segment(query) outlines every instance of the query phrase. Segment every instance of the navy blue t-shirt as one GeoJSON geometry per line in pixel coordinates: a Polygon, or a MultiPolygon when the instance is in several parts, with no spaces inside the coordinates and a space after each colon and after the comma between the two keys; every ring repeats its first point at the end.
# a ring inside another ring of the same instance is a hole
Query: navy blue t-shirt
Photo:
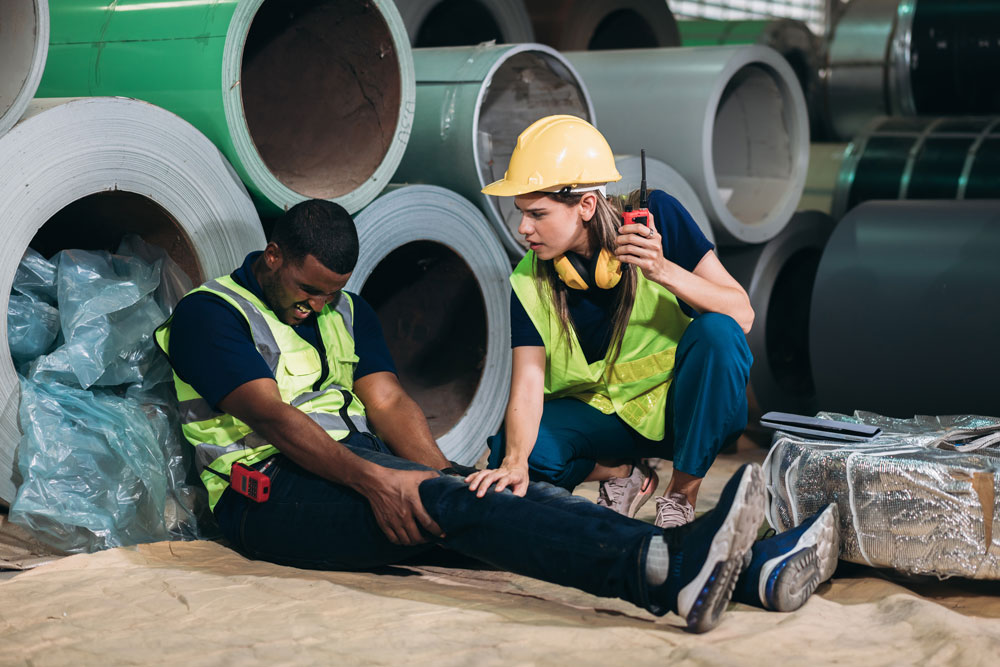
{"type": "MultiPolygon", "coordinates": [[[[654,190],[650,194],[648,207],[654,218],[654,223],[661,236],[665,258],[691,272],[706,254],[715,247],[707,238],[676,198],[662,191],[654,190]]],[[[596,289],[583,291],[570,289],[567,293],[567,303],[577,336],[589,364],[601,359],[606,355],[611,336],[611,321],[617,302],[617,289],[606,290],[596,289]]],[[[510,304],[511,326],[511,347],[544,345],[542,339],[516,294],[512,290],[510,304]]],[[[682,301],[678,300],[683,312],[693,317],[697,312],[682,301]]]]}
{"type": "MultiPolygon", "coordinates": [[[[256,348],[246,318],[227,302],[212,294],[200,292],[187,296],[179,302],[174,311],[170,335],[170,361],[177,374],[213,406],[238,387],[252,380],[275,377],[256,348]]],[[[397,372],[385,342],[381,326],[374,311],[368,303],[358,295],[348,292],[353,299],[355,351],[359,358],[354,374],[354,381],[371,373],[383,371],[397,372]]],[[[248,255],[242,266],[231,274],[232,279],[264,301],[263,292],[252,270],[253,263],[262,253],[258,251],[248,255]]],[[[314,315],[293,328],[302,338],[320,350],[320,338],[314,315]]]]}

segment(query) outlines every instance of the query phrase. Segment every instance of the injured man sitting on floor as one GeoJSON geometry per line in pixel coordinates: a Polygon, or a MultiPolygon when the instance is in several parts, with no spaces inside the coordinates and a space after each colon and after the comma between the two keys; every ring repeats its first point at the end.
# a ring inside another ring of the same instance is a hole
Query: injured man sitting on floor
{"type": "Polygon", "coordinates": [[[358,259],[359,243],[354,221],[344,208],[328,201],[310,200],[294,206],[277,221],[267,248],[247,256],[242,266],[191,291],[156,333],[157,342],[171,360],[184,435],[195,449],[195,462],[224,536],[246,556],[300,568],[356,570],[396,563],[430,548],[447,548],[512,572],[579,589],[598,596],[619,597],[658,615],[677,613],[692,632],[703,632],[717,625],[731,598],[781,612],[797,608],[833,570],[836,560],[835,506],[830,506],[786,533],[755,542],[764,512],[764,480],[758,464],[744,465],[727,483],[716,508],[682,528],[666,529],[627,517],[546,483],[531,483],[523,498],[503,489],[478,497],[465,480],[474,470],[451,464],[437,447],[422,411],[401,386],[374,311],[359,295],[343,290],[358,259]]]}

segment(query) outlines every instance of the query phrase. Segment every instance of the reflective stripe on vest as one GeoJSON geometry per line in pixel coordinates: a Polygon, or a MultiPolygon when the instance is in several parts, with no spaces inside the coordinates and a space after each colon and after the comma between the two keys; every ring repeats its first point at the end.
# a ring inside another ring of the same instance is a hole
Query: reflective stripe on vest
{"type": "MultiPolygon", "coordinates": [[[[514,291],[541,336],[546,354],[545,384],[544,391],[547,399],[566,397],[576,398],[607,414],[617,413],[624,421],[646,438],[657,441],[663,440],[665,433],[666,397],[672,377],[676,347],[690,320],[681,310],[674,295],[661,286],[644,278],[640,271],[637,275],[636,298],[622,342],[620,355],[609,372],[606,358],[589,364],[571,324],[568,346],[557,314],[553,308],[550,288],[536,279],[536,255],[530,250],[511,274],[510,281],[514,291]]],[[[609,344],[608,355],[614,352],[609,344]]]]}
{"type": "MultiPolygon", "coordinates": [[[[206,283],[195,290],[213,294],[226,301],[246,318],[255,346],[274,376],[284,400],[301,410],[333,438],[341,439],[352,431],[369,432],[363,405],[352,394],[353,370],[357,357],[354,351],[353,328],[353,306],[349,296],[342,293],[318,314],[316,322],[327,358],[328,374],[322,377],[320,352],[297,334],[291,326],[284,323],[253,294],[227,276],[206,283]]],[[[212,509],[228,484],[205,468],[228,474],[236,460],[252,466],[279,451],[237,418],[217,410],[174,373],[180,415],[185,437],[196,449],[195,461],[201,477],[209,491],[209,504],[212,509]]],[[[170,318],[155,333],[161,349],[169,349],[170,318]]]]}

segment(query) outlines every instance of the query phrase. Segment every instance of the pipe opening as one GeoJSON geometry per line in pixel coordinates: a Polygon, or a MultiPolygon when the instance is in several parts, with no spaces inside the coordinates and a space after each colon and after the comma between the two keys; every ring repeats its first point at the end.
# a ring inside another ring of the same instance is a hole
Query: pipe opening
{"type": "Polygon", "coordinates": [[[395,362],[401,384],[414,399],[427,417],[432,433],[436,438],[445,434],[459,421],[469,408],[483,373],[488,338],[485,302],[476,278],[466,262],[450,248],[430,240],[407,243],[390,253],[373,269],[360,294],[374,309],[383,325],[386,342],[395,362]]]}
{"type": "MultiPolygon", "coordinates": [[[[562,61],[545,52],[525,52],[516,54],[501,63],[485,86],[488,90],[480,106],[478,118],[477,151],[481,182],[485,185],[503,177],[519,134],[533,122],[548,115],[569,114],[591,121],[585,94],[578,80],[562,61]]],[[[515,238],[524,242],[517,230],[521,218],[511,197],[489,197],[493,205],[515,238]]]]}
{"type": "Polygon", "coordinates": [[[37,8],[34,0],[3,0],[0,4],[0,117],[11,108],[21,92],[30,73],[37,40],[37,8]]]}
{"type": "Polygon", "coordinates": [[[501,43],[505,42],[504,36],[493,14],[482,4],[473,0],[444,0],[433,7],[419,27],[413,48],[473,45],[492,40],[501,43]]]}
{"type": "Polygon", "coordinates": [[[600,21],[588,43],[588,50],[599,50],[645,48],[653,48],[661,46],[658,42],[656,36],[649,23],[636,11],[629,9],[621,9],[610,13],[600,21]]]}
{"type": "Polygon", "coordinates": [[[205,280],[192,242],[174,217],[154,201],[142,195],[121,191],[110,191],[88,195],[65,206],[48,220],[37,232],[29,246],[47,258],[64,249],[102,250],[114,252],[125,235],[138,234],[148,243],[163,248],[197,286],[205,280]]]}
{"type": "Polygon", "coordinates": [[[750,64],[738,71],[729,82],[722,94],[715,115],[712,144],[714,173],[721,198],[732,215],[747,226],[764,222],[789,194],[792,181],[793,157],[797,148],[794,144],[793,106],[787,101],[775,74],[768,68],[750,64]]]}
{"type": "Polygon", "coordinates": [[[815,386],[812,374],[809,352],[809,322],[812,291],[822,253],[820,248],[807,247],[794,252],[782,266],[775,280],[768,304],[766,318],[767,325],[765,347],[772,372],[777,384],[786,394],[803,398],[815,396],[815,386]]]}
{"type": "Polygon", "coordinates": [[[266,166],[281,183],[303,196],[328,199],[348,194],[364,184],[380,166],[394,139],[402,95],[399,65],[390,29],[380,12],[370,2],[334,0],[274,0],[262,4],[251,24],[243,51],[241,79],[242,101],[250,136],[266,166]]]}

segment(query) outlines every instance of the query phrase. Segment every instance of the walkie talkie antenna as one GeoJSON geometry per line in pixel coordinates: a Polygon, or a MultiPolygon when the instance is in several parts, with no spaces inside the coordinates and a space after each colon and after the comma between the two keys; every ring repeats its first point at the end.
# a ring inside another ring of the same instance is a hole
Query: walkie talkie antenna
{"type": "Polygon", "coordinates": [[[645,149],[641,149],[641,179],[639,193],[639,208],[643,209],[647,208],[648,201],[647,194],[646,171],[645,156],[645,149]]]}

